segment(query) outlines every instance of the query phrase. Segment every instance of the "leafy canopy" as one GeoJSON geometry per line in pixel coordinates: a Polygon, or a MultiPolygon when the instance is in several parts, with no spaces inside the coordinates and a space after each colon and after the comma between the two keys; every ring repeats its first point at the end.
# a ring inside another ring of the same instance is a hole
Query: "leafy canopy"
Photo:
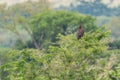
{"type": "Polygon", "coordinates": [[[45,52],[44,51],[32,50],[27,50],[18,51],[14,50],[10,51],[8,57],[10,58],[9,62],[8,62],[0,67],[0,74],[1,79],[6,80],[50,80],[54,79],[59,80],[109,80],[108,72],[104,72],[105,69],[106,71],[106,66],[105,61],[107,61],[106,59],[102,58],[106,52],[107,45],[107,38],[106,38],[109,32],[107,30],[105,33],[104,28],[101,28],[94,31],[95,32],[89,31],[91,32],[86,32],[84,36],[79,41],[77,40],[75,35],[74,34],[70,34],[66,36],[64,35],[59,34],[58,38],[59,38],[58,44],[61,45],[58,47],[54,46],[50,46],[49,49],[50,54],[45,54],[45,52]],[[101,77],[102,74],[106,74],[106,77],[101,77]],[[103,72],[100,71],[104,70],[103,71],[103,72]]]}
{"type": "Polygon", "coordinates": [[[77,13],[70,12],[64,11],[45,11],[47,12],[43,12],[35,16],[30,19],[30,28],[32,32],[32,35],[39,45],[39,46],[44,48],[46,47],[53,42],[56,42],[57,40],[56,38],[59,33],[63,34],[64,35],[65,35],[76,32],[76,30],[81,23],[83,24],[86,32],[91,30],[95,30],[96,28],[95,23],[94,25],[95,18],[91,17],[92,16],[87,16],[77,13]]]}

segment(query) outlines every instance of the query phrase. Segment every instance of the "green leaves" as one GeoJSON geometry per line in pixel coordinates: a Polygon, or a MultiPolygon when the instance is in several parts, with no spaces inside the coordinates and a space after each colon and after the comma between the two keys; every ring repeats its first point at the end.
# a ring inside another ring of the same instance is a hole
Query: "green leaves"
{"type": "Polygon", "coordinates": [[[58,46],[49,46],[48,52],[47,54],[44,50],[38,51],[40,50],[30,49],[25,49],[21,51],[15,50],[11,50],[7,56],[9,60],[10,61],[8,61],[0,67],[0,76],[2,80],[47,80],[57,79],[58,80],[109,80],[112,78],[108,75],[110,75],[113,77],[118,78],[119,69],[115,68],[116,70],[111,71],[113,65],[114,65],[116,57],[115,56],[110,54],[108,56],[107,51],[107,47],[106,43],[109,43],[105,40],[107,40],[108,31],[103,31],[106,30],[102,27],[100,28],[99,28],[94,31],[85,32],[84,36],[79,40],[77,40],[76,35],[77,34],[71,34],[64,36],[66,35],[59,34],[57,38],[60,40],[57,42],[58,46]],[[108,72],[112,71],[111,72],[111,73],[108,72]],[[114,76],[117,75],[118,75],[118,76],[114,76]]]}
{"type": "Polygon", "coordinates": [[[86,31],[86,32],[90,30],[95,30],[96,28],[95,24],[94,26],[94,21],[95,19],[94,18],[90,16],[86,16],[81,14],[69,12],[63,11],[47,11],[43,12],[35,16],[30,19],[30,27],[33,34],[32,36],[34,37],[38,44],[44,48],[45,48],[51,44],[48,43],[55,42],[59,39],[56,39],[57,35],[60,33],[64,35],[70,34],[76,32],[76,30],[80,24],[81,23],[83,24],[86,31]]]}
{"type": "Polygon", "coordinates": [[[117,65],[119,66],[117,66],[112,70],[110,71],[110,75],[111,79],[117,79],[115,80],[119,79],[118,80],[120,79],[120,64],[117,65]]]}

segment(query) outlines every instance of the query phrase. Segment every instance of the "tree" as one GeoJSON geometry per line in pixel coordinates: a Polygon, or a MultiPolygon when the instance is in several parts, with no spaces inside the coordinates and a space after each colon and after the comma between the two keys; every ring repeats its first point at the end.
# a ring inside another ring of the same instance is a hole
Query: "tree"
{"type": "Polygon", "coordinates": [[[11,50],[9,53],[8,58],[9,56],[9,61],[5,64],[3,64],[0,68],[0,76],[2,80],[45,80],[50,80],[54,79],[61,80],[108,80],[110,79],[108,75],[109,71],[105,71],[108,70],[109,70],[109,60],[108,62],[109,57],[105,58],[105,54],[107,49],[107,36],[109,33],[107,30],[105,33],[104,28],[100,28],[92,32],[90,31],[85,33],[85,35],[78,41],[75,35],[74,34],[64,35],[59,34],[58,38],[60,39],[58,43],[61,46],[50,46],[49,49],[50,54],[45,54],[44,51],[34,50],[36,49],[32,50],[25,49],[21,51],[15,50],[11,50]],[[106,68],[107,65],[107,70],[106,68]],[[104,77],[103,75],[104,73],[104,77]]]}
{"type": "Polygon", "coordinates": [[[65,35],[76,32],[80,23],[82,23],[84,27],[86,32],[90,30],[94,30],[93,31],[97,28],[94,23],[95,20],[96,19],[90,16],[86,16],[81,14],[71,12],[63,11],[47,11],[42,13],[41,13],[35,16],[30,19],[30,30],[31,28],[33,38],[34,38],[41,48],[45,48],[47,47],[54,42],[55,42],[59,39],[56,38],[59,33],[63,34],[64,35],[65,35]]]}
{"type": "MultiPolygon", "coordinates": [[[[13,35],[10,35],[12,39],[10,39],[14,42],[16,41],[16,37],[18,40],[18,41],[22,43],[25,47],[29,47],[29,45],[27,45],[27,41],[31,38],[30,29],[29,31],[27,19],[32,16],[43,11],[48,10],[50,9],[47,1],[40,0],[36,2],[29,0],[25,2],[21,4],[22,3],[18,3],[9,7],[5,5],[1,5],[1,9],[2,8],[0,12],[0,24],[1,28],[5,30],[7,35],[11,34],[13,35]],[[9,30],[9,34],[8,32],[9,30]],[[14,39],[15,41],[13,41],[14,39]]],[[[34,43],[32,44],[35,44],[33,37],[32,39],[34,43]]],[[[11,45],[16,44],[14,43],[11,44],[8,45],[11,45]]],[[[37,46],[36,44],[35,46],[37,46]]]]}

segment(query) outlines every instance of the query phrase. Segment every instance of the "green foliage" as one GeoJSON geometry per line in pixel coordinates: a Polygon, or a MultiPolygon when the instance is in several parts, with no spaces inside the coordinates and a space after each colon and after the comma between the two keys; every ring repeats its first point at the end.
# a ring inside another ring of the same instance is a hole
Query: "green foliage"
{"type": "Polygon", "coordinates": [[[113,49],[120,49],[120,40],[114,40],[114,41],[109,43],[110,48],[113,49]]]}
{"type": "Polygon", "coordinates": [[[109,32],[108,31],[104,31],[104,28],[101,28],[94,31],[86,32],[84,36],[78,41],[76,38],[75,34],[70,34],[66,36],[64,35],[59,34],[58,37],[59,41],[57,43],[60,45],[58,46],[50,46],[49,49],[49,54],[45,54],[45,51],[31,50],[28,49],[20,51],[13,50],[9,52],[8,58],[11,59],[7,63],[2,65],[0,68],[0,76],[2,80],[54,80],[52,79],[59,80],[108,80],[110,79],[108,76],[109,71],[106,72],[106,66],[109,64],[106,64],[109,57],[104,59],[107,47],[106,44],[107,44],[107,40],[106,36],[107,36],[109,32]],[[105,74],[105,77],[102,77],[102,74],[105,74]]]}
{"type": "MultiPolygon", "coordinates": [[[[107,37],[109,33],[110,32],[106,31],[104,27],[99,28],[98,29],[94,23],[95,19],[95,18],[90,16],[86,16],[81,14],[63,11],[50,11],[47,4],[43,2],[37,3],[33,3],[29,0],[28,2],[22,5],[18,4],[13,6],[13,7],[6,8],[5,5],[1,6],[0,4],[0,25],[3,29],[12,31],[14,33],[20,38],[16,44],[18,49],[22,49],[24,50],[18,50],[0,49],[0,80],[119,80],[120,78],[120,68],[119,54],[120,52],[113,51],[107,51],[108,38],[107,37]],[[76,35],[76,30],[79,26],[80,22],[81,23],[83,24],[85,29],[85,33],[83,37],[79,40],[77,40],[76,35]],[[36,47],[35,45],[33,46],[33,44],[38,44],[36,45],[45,48],[49,46],[47,54],[44,49],[40,51],[39,50],[31,49],[23,49],[23,48],[30,47],[36,47]],[[32,41],[30,41],[26,42],[25,38],[29,36],[28,35],[22,35],[22,32],[28,32],[29,35],[32,39],[32,41]],[[26,18],[28,18],[32,15],[34,17],[30,18],[30,27],[27,22],[26,24],[26,18]],[[28,27],[29,26],[31,30],[30,32],[28,27]],[[43,11],[45,10],[49,10],[47,11],[43,11]],[[22,30],[24,31],[19,31],[22,30]]],[[[119,41],[115,43],[119,45],[119,41]]],[[[97,8],[100,7],[99,5],[97,8]]],[[[44,0],[39,0],[42,1],[44,0]]]]}
{"type": "Polygon", "coordinates": [[[110,54],[111,53],[114,55],[116,55],[116,58],[114,66],[112,66],[112,68],[109,73],[109,75],[111,79],[112,80],[119,80],[120,78],[120,59],[119,61],[120,55],[120,50],[119,49],[117,50],[110,50],[110,54]]]}
{"type": "Polygon", "coordinates": [[[8,53],[10,49],[2,48],[0,48],[0,65],[4,64],[5,63],[9,60],[7,57],[8,54],[6,53],[8,53]]]}
{"type": "MultiPolygon", "coordinates": [[[[61,57],[61,59],[62,61],[57,64],[54,65],[62,64],[63,62],[65,70],[64,68],[63,73],[61,70],[58,72],[58,69],[57,72],[62,74],[63,79],[67,80],[71,79],[69,80],[95,80],[93,79],[97,80],[96,76],[97,78],[101,77],[98,75],[103,73],[99,72],[98,66],[96,66],[96,65],[100,64],[96,61],[101,58],[100,57],[104,52],[105,54],[106,48],[106,40],[104,39],[105,37],[108,33],[108,32],[101,31],[104,29],[102,28],[98,30],[95,31],[97,32],[91,32],[85,33],[84,37],[79,41],[77,40],[73,34],[66,36],[64,36],[60,35],[60,39],[62,40],[59,41],[60,47],[58,48],[51,47],[50,50],[52,50],[52,53],[54,53],[54,51],[58,53],[61,57]]],[[[58,67],[57,65],[56,69],[58,67]]],[[[63,68],[63,65],[61,65],[62,66],[63,68]]],[[[103,65],[102,67],[104,67],[103,65]]],[[[102,70],[101,68],[100,70],[102,70]]]]}
{"type": "Polygon", "coordinates": [[[38,80],[36,79],[35,78],[35,77],[37,74],[38,72],[36,71],[40,69],[39,68],[38,66],[41,66],[37,59],[39,58],[37,57],[41,55],[37,54],[40,52],[34,50],[35,54],[33,55],[32,53],[34,52],[31,50],[27,50],[19,51],[13,50],[9,52],[8,56],[9,60],[9,63],[8,61],[6,65],[5,63],[2,67],[1,65],[1,71],[0,69],[1,75],[1,79],[4,80],[38,80]]]}
{"type": "Polygon", "coordinates": [[[96,28],[95,23],[94,25],[95,18],[91,17],[92,16],[87,16],[80,14],[71,12],[63,11],[45,11],[47,12],[43,12],[37,15],[30,19],[30,25],[31,23],[30,27],[33,35],[32,35],[37,42],[38,45],[39,43],[39,46],[45,48],[50,44],[52,44],[52,43],[57,41],[57,39],[56,38],[59,33],[63,34],[64,35],[65,35],[76,32],[76,30],[81,23],[83,24],[86,32],[90,31],[91,30],[95,30],[96,28]]]}
{"type": "MultiPolygon", "coordinates": [[[[27,42],[31,36],[28,26],[27,19],[43,11],[51,9],[49,8],[49,4],[48,1],[39,0],[37,1],[38,2],[29,0],[22,3],[19,3],[9,6],[0,4],[0,30],[1,34],[0,35],[2,38],[0,38],[0,44],[3,44],[1,45],[0,46],[3,47],[12,47],[14,45],[15,41],[21,42],[22,45],[23,43],[23,46],[28,47],[30,46],[26,44],[28,43],[27,42]]],[[[15,47],[18,46],[22,47],[19,45],[15,45],[15,47]]]]}
{"type": "Polygon", "coordinates": [[[110,76],[112,80],[119,80],[120,78],[120,64],[117,65],[117,67],[116,65],[114,69],[110,71],[110,76]]]}

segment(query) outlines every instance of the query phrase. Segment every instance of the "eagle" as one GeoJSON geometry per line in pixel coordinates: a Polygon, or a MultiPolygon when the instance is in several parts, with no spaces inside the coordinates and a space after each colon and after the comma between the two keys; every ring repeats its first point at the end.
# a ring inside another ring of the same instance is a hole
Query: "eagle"
{"type": "Polygon", "coordinates": [[[77,32],[77,38],[78,40],[81,39],[81,38],[84,34],[84,29],[82,24],[80,24],[80,25],[77,32]]]}

